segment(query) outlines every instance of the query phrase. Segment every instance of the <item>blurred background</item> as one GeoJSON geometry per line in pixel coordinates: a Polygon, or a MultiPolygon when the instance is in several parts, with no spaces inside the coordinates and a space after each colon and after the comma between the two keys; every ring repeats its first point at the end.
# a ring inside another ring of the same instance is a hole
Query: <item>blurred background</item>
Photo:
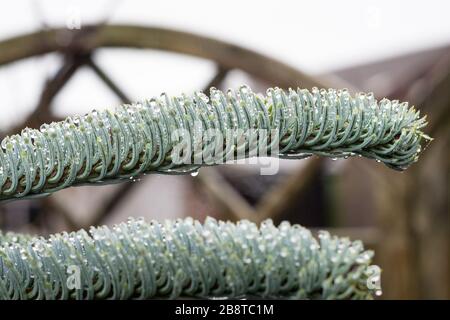
{"type": "Polygon", "coordinates": [[[4,3],[0,15],[0,136],[18,132],[26,126],[33,127],[71,115],[85,113],[93,109],[113,108],[120,103],[149,98],[164,92],[171,94],[190,93],[214,86],[222,89],[235,88],[244,83],[263,93],[268,86],[290,87],[348,87],[352,92],[371,91],[379,98],[406,100],[427,114],[430,124],[424,131],[435,138],[417,163],[404,172],[395,172],[374,161],[364,159],[332,160],[313,157],[302,161],[280,161],[280,169],[277,175],[262,176],[257,165],[234,164],[202,169],[197,176],[177,176],[149,175],[138,181],[102,187],[78,187],[66,189],[44,199],[12,202],[0,205],[0,229],[42,234],[82,228],[92,225],[117,223],[131,216],[143,216],[149,219],[162,219],[190,216],[203,220],[207,215],[229,220],[248,219],[258,222],[270,217],[276,222],[287,220],[309,227],[314,231],[326,228],[335,234],[361,240],[376,253],[375,262],[383,268],[382,285],[384,299],[450,299],[449,143],[450,139],[450,2],[443,0],[415,1],[213,1],[95,1],[18,0],[4,3]]]}

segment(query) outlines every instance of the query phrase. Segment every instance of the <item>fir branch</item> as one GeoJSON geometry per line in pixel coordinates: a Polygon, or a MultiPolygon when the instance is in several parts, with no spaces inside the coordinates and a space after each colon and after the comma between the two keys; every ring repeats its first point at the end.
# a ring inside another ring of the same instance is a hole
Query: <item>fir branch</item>
{"type": "Polygon", "coordinates": [[[32,239],[32,236],[27,234],[21,233],[8,232],[4,233],[0,230],[0,245],[10,242],[25,244],[28,241],[32,239]]]}
{"type": "Polygon", "coordinates": [[[373,291],[368,288],[368,273],[373,253],[364,249],[360,241],[351,242],[348,238],[331,237],[327,232],[321,232],[317,241],[306,228],[284,222],[278,227],[274,226],[271,220],[264,221],[259,228],[253,223],[244,220],[236,224],[221,222],[208,218],[203,225],[191,218],[166,222],[162,224],[155,221],[147,223],[142,219],[131,219],[110,229],[106,227],[91,228],[89,232],[82,231],[52,235],[46,239],[41,237],[28,240],[13,234],[5,235],[0,250],[0,299],[131,299],[194,297],[237,297],[248,295],[260,297],[322,299],[371,299],[373,291]],[[78,287],[68,286],[70,268],[80,270],[78,287]]]}
{"type": "Polygon", "coordinates": [[[426,125],[425,117],[421,118],[418,111],[404,103],[384,99],[377,103],[372,94],[358,94],[353,98],[346,90],[302,89],[285,91],[277,88],[268,90],[266,96],[254,94],[248,87],[242,86],[237,93],[230,90],[226,93],[211,88],[210,98],[200,92],[190,97],[182,96],[170,98],[166,95],[143,102],[118,107],[115,112],[105,111],[100,112],[94,111],[84,116],[69,117],[65,121],[42,125],[40,130],[25,128],[21,134],[7,137],[1,142],[0,157],[0,200],[46,195],[70,186],[83,184],[110,183],[148,173],[182,174],[194,171],[203,165],[210,165],[234,159],[253,156],[264,147],[264,155],[277,156],[284,158],[303,158],[314,154],[334,158],[358,155],[374,159],[401,171],[417,160],[424,141],[431,139],[420,130],[426,125]],[[175,161],[173,153],[183,138],[187,138],[189,147],[182,163],[175,161]],[[241,130],[245,139],[241,142],[235,133],[229,138],[228,130],[241,130]],[[210,163],[200,156],[200,163],[196,162],[199,155],[210,155],[214,161],[210,163]],[[187,133],[176,137],[172,134],[180,130],[187,133]],[[269,154],[274,146],[277,150],[276,154],[269,154]],[[276,138],[269,134],[273,131],[277,133],[276,138]],[[196,138],[206,136],[208,141],[196,138]],[[264,137],[263,130],[269,131],[264,137]],[[211,131],[217,135],[211,137],[211,131]],[[259,139],[256,144],[250,142],[259,139]]]}

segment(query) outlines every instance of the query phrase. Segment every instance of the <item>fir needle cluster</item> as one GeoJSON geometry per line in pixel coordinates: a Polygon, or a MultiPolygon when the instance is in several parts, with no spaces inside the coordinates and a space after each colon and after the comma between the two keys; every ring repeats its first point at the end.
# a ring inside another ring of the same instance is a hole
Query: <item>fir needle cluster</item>
{"type": "Polygon", "coordinates": [[[346,90],[322,89],[300,89],[287,91],[277,88],[267,90],[266,95],[255,94],[245,85],[238,90],[223,92],[212,88],[209,97],[200,92],[190,96],[184,95],[173,97],[163,94],[158,98],[119,107],[114,111],[93,111],[83,116],[69,117],[63,121],[42,125],[40,129],[25,129],[19,134],[7,137],[1,142],[0,155],[0,200],[6,200],[44,195],[72,186],[83,184],[111,183],[149,173],[182,174],[198,170],[201,166],[222,163],[228,160],[259,155],[262,146],[265,155],[287,158],[302,158],[312,155],[324,156],[334,158],[358,155],[374,159],[398,170],[403,170],[417,160],[424,142],[431,139],[421,130],[426,124],[425,118],[405,102],[391,101],[387,99],[377,101],[372,94],[359,93],[353,96],[346,90]],[[185,162],[175,162],[173,151],[183,138],[190,144],[183,155],[185,162]],[[210,163],[200,156],[200,163],[195,161],[199,153],[215,160],[210,163]],[[235,135],[238,131],[242,132],[244,140],[235,135]],[[173,132],[184,132],[175,138],[173,132]],[[214,137],[209,136],[210,131],[217,133],[214,137]],[[269,153],[276,146],[276,154],[269,153]],[[276,132],[276,138],[272,135],[266,132],[276,132]]]}
{"type": "Polygon", "coordinates": [[[236,298],[244,296],[279,298],[324,299],[371,299],[375,293],[368,284],[373,253],[364,249],[361,242],[332,236],[326,232],[321,232],[317,239],[305,228],[284,222],[276,228],[270,219],[263,222],[259,228],[254,223],[244,220],[237,223],[221,222],[209,218],[202,224],[190,218],[166,221],[162,224],[155,221],[146,222],[142,219],[131,219],[127,222],[116,225],[111,229],[105,226],[76,232],[51,235],[47,238],[40,237],[32,238],[14,234],[0,235],[0,299],[138,299],[192,297],[207,298],[221,297],[236,298]],[[78,275],[74,286],[69,285],[69,278],[78,275]],[[70,270],[79,270],[73,275],[70,270]]]}

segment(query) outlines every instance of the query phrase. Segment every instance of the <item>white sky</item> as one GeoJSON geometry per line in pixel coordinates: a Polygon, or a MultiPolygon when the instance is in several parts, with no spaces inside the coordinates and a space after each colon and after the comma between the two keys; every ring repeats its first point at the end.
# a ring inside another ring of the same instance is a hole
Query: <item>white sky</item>
{"type": "MultiPolygon", "coordinates": [[[[138,0],[120,1],[110,0],[94,1],[90,0],[74,1],[48,0],[17,0],[4,3],[0,12],[0,39],[35,30],[44,22],[52,26],[64,26],[71,17],[79,15],[81,26],[106,18],[111,23],[126,23],[164,26],[207,35],[248,47],[274,57],[312,74],[326,73],[332,70],[426,48],[450,44],[450,1],[441,0],[415,1],[393,1],[383,0],[373,1],[351,0],[329,1],[285,1],[273,0],[245,1],[241,0],[213,1],[184,1],[180,0],[152,1],[138,0]]],[[[166,91],[170,93],[189,92],[203,86],[211,76],[214,69],[210,62],[178,55],[147,51],[129,50],[101,51],[97,60],[124,88],[133,99],[144,98],[166,91]]],[[[0,68],[0,97],[3,105],[0,109],[0,127],[11,125],[34,105],[45,78],[53,73],[58,67],[58,57],[48,56],[0,68]]],[[[117,104],[116,100],[87,69],[81,71],[57,98],[55,104],[59,114],[79,113],[87,111],[94,107],[101,108],[117,104]]]]}

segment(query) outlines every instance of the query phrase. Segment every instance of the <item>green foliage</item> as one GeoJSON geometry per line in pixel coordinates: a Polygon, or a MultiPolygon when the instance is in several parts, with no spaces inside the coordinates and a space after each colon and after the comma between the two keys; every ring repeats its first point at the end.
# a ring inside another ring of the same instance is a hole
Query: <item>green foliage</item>
{"type": "Polygon", "coordinates": [[[140,219],[117,225],[110,229],[106,227],[92,228],[89,233],[82,231],[52,235],[46,239],[41,237],[28,239],[12,234],[4,235],[0,249],[0,299],[131,299],[193,297],[239,297],[245,295],[260,297],[322,299],[363,299],[372,298],[372,292],[367,286],[368,273],[373,252],[364,250],[361,241],[352,242],[346,238],[331,237],[327,232],[321,232],[317,241],[306,228],[284,222],[278,227],[274,227],[271,220],[264,221],[259,229],[254,223],[243,221],[236,224],[219,222],[209,217],[203,225],[190,218],[182,220],[166,221],[163,225],[155,221],[147,223],[140,219]],[[70,268],[80,270],[78,287],[67,286],[69,278],[78,275],[69,273],[70,268]]]}
{"type": "Polygon", "coordinates": [[[358,155],[375,159],[395,169],[402,170],[418,159],[422,141],[431,139],[420,130],[426,125],[425,118],[420,118],[419,113],[405,103],[384,99],[377,103],[372,94],[357,94],[354,98],[345,90],[319,90],[315,88],[310,92],[304,89],[284,91],[280,89],[269,89],[266,96],[256,95],[248,87],[242,86],[237,93],[230,91],[223,93],[213,88],[209,98],[201,92],[190,97],[182,96],[170,98],[166,95],[143,102],[119,107],[115,112],[104,111],[100,112],[94,111],[84,116],[70,117],[64,121],[42,125],[40,130],[24,129],[21,134],[7,137],[1,142],[0,157],[0,200],[4,200],[48,194],[67,187],[81,184],[110,183],[148,173],[180,174],[195,171],[201,166],[224,162],[231,157],[235,159],[256,155],[262,144],[264,154],[286,158],[301,158],[315,154],[334,158],[358,155]],[[183,156],[186,161],[182,163],[175,161],[173,151],[183,138],[188,140],[189,150],[183,156]],[[199,154],[209,154],[214,161],[210,163],[200,156],[200,163],[195,161],[199,154]],[[245,139],[241,142],[235,131],[229,138],[229,130],[241,130],[245,139]],[[269,133],[263,138],[263,130],[276,132],[278,136],[274,137],[269,133]],[[172,134],[182,129],[186,132],[176,137],[172,134]],[[276,154],[269,154],[275,145],[277,149],[276,154]],[[212,139],[210,135],[211,130],[216,133],[212,139]],[[255,139],[259,139],[257,143],[249,143],[255,139]],[[205,135],[211,139],[201,140],[205,135]],[[223,147],[217,152],[217,146],[223,147]]]}
{"type": "MultiPolygon", "coordinates": [[[[337,158],[358,155],[377,160],[394,169],[403,170],[417,160],[424,143],[432,139],[421,131],[427,121],[405,103],[384,99],[379,102],[370,94],[358,94],[353,97],[345,90],[295,90],[268,89],[266,96],[254,94],[248,87],[243,86],[236,92],[223,93],[213,88],[209,97],[199,92],[190,97],[184,95],[171,98],[166,95],[139,103],[121,106],[115,111],[92,112],[84,116],[69,117],[65,121],[42,125],[40,130],[25,128],[21,134],[7,137],[0,144],[0,201],[45,195],[74,185],[111,183],[149,173],[181,174],[196,171],[202,166],[217,164],[246,157],[270,155],[285,158],[302,158],[313,155],[337,158]]],[[[0,299],[118,299],[164,297],[237,297],[244,296],[322,299],[372,299],[372,290],[369,286],[372,252],[364,250],[361,242],[331,236],[323,231],[317,241],[307,229],[284,222],[277,229],[269,219],[259,227],[245,220],[235,224],[207,219],[204,225],[189,218],[184,220],[146,223],[142,220],[130,220],[113,228],[101,227],[69,234],[65,233],[36,238],[18,234],[0,234],[0,299]],[[77,274],[68,271],[79,271],[75,287],[71,282],[77,274]]]]}

